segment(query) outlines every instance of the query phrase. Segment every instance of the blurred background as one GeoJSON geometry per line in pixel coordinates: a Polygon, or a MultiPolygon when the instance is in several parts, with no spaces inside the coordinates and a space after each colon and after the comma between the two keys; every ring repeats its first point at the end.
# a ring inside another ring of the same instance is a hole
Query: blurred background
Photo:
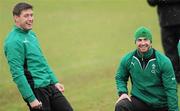
{"type": "MultiPolygon", "coordinates": [[[[118,97],[117,95],[114,76],[120,60],[123,55],[136,48],[133,35],[136,28],[143,25],[151,29],[153,33],[153,47],[162,52],[158,19],[156,13],[156,9],[149,6],[146,2],[146,0],[26,0],[26,2],[31,3],[34,7],[34,24],[33,31],[36,32],[44,54],[53,70],[60,81],[65,87],[65,91],[64,95],[68,98],[75,111],[113,111],[115,103],[118,97]]],[[[0,0],[0,111],[27,111],[28,109],[26,105],[12,80],[8,65],[3,52],[3,42],[14,24],[12,17],[12,10],[15,4],[23,0],[0,0]]]]}

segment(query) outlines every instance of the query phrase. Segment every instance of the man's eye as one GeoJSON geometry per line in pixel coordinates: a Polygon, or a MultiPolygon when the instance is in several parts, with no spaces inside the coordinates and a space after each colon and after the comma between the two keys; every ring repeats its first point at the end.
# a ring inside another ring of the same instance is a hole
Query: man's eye
{"type": "Polygon", "coordinates": [[[144,40],[146,41],[148,39],[145,38],[144,40]]]}
{"type": "Polygon", "coordinates": [[[25,18],[29,17],[27,16],[29,15],[24,15],[25,18]]]}
{"type": "Polygon", "coordinates": [[[33,14],[27,14],[23,16],[26,17],[24,18],[31,17],[33,16],[33,14]]]}

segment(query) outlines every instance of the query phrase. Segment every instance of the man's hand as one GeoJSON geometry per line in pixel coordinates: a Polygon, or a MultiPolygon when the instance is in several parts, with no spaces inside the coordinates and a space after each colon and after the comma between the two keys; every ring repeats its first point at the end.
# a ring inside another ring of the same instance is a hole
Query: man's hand
{"type": "Polygon", "coordinates": [[[127,98],[131,103],[131,101],[130,97],[126,94],[122,94],[116,102],[116,105],[120,100],[125,99],[127,98]]]}
{"type": "Polygon", "coordinates": [[[60,92],[64,93],[64,86],[61,84],[60,83],[56,83],[55,86],[60,92]]]}
{"type": "Polygon", "coordinates": [[[42,103],[36,99],[32,102],[30,103],[29,103],[32,109],[41,109],[42,107],[42,103]]]}

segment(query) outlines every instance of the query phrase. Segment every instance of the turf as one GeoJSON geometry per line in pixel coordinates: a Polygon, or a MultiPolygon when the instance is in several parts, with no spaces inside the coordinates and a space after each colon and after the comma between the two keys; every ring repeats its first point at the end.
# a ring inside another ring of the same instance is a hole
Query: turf
{"type": "MultiPolygon", "coordinates": [[[[71,0],[26,0],[34,5],[34,14],[35,20],[33,29],[37,34],[43,51],[49,63],[59,79],[65,86],[65,92],[64,94],[68,99],[76,111],[110,111],[114,110],[114,105],[117,98],[114,76],[121,57],[126,53],[135,48],[133,33],[136,28],[143,25],[149,27],[153,33],[153,47],[161,51],[162,53],[158,20],[156,13],[156,9],[149,6],[148,5],[145,0],[71,0]]],[[[1,29],[0,38],[0,55],[1,53],[0,60],[0,111],[26,111],[27,107],[20,95],[15,85],[12,81],[8,66],[3,53],[3,41],[13,25],[12,12],[12,8],[19,0],[0,0],[0,31],[1,29]]]]}

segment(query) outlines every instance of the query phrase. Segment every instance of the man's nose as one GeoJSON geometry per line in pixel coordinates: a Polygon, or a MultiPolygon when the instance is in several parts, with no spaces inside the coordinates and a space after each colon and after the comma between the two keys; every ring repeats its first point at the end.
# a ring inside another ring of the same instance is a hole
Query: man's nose
{"type": "Polygon", "coordinates": [[[32,21],[33,20],[33,16],[30,16],[29,15],[28,20],[32,21]]]}
{"type": "Polygon", "coordinates": [[[145,41],[143,40],[142,39],[141,44],[145,44],[145,41]]]}

